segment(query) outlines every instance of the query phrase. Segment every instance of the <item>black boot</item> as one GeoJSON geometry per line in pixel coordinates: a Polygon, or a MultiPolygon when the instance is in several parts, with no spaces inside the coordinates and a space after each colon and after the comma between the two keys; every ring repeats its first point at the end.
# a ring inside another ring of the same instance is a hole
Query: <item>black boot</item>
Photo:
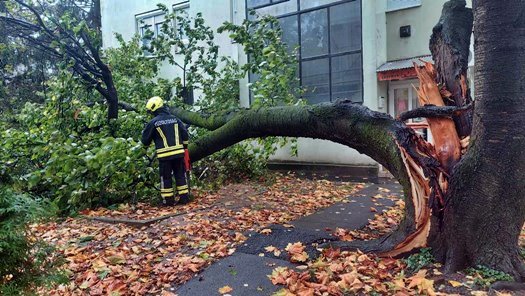
{"type": "Polygon", "coordinates": [[[182,194],[184,195],[180,196],[179,202],[177,204],[183,205],[189,203],[190,201],[188,194],[182,194]]]}
{"type": "Polygon", "coordinates": [[[165,206],[174,206],[175,204],[175,200],[174,196],[170,196],[172,197],[166,197],[165,202],[165,206]]]}

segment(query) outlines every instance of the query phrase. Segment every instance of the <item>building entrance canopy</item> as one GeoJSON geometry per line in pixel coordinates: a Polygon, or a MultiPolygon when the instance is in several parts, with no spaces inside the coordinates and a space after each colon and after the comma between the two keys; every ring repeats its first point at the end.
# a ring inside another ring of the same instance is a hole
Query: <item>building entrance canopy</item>
{"type": "Polygon", "coordinates": [[[377,70],[378,76],[378,81],[385,81],[400,80],[413,79],[417,77],[414,68],[414,63],[420,66],[423,66],[423,62],[428,62],[433,63],[432,58],[429,54],[425,56],[413,57],[411,58],[392,61],[387,62],[379,67],[377,70]]]}

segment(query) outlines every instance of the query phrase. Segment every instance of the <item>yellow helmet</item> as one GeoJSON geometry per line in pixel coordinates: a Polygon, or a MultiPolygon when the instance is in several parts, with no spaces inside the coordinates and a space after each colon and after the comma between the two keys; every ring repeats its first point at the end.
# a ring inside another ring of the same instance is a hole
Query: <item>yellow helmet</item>
{"type": "Polygon", "coordinates": [[[160,108],[164,105],[164,103],[161,97],[157,96],[154,96],[149,99],[146,105],[146,109],[149,111],[153,112],[159,109],[160,108]]]}

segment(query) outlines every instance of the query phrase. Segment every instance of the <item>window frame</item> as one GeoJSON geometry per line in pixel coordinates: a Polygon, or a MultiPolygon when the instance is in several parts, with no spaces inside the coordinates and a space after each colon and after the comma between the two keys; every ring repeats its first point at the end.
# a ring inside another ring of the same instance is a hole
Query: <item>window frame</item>
{"type": "MultiPolygon", "coordinates": [[[[188,16],[190,15],[189,11],[190,7],[190,1],[184,1],[186,2],[182,2],[172,5],[172,11],[173,13],[177,11],[183,11],[187,9],[188,11],[188,16]]],[[[174,18],[172,26],[176,29],[177,27],[177,20],[175,19],[174,18]]],[[[182,39],[182,41],[184,44],[188,44],[189,43],[189,39],[185,38],[187,39],[182,39]]],[[[177,47],[176,49],[175,47],[175,53],[179,52],[178,51],[177,47]]]]}
{"type": "MultiPolygon", "coordinates": [[[[149,19],[154,18],[150,29],[154,34],[153,38],[157,38],[158,34],[156,29],[156,25],[166,22],[165,18],[165,14],[161,9],[156,9],[150,11],[138,14],[135,15],[136,32],[140,37],[141,45],[143,42],[144,36],[141,29],[146,26],[141,26],[143,21],[149,19]],[[156,22],[156,18],[163,15],[164,19],[162,22],[156,22]]],[[[144,57],[154,57],[156,53],[147,51],[143,51],[144,57]]]]}
{"type": "Polygon", "coordinates": [[[252,7],[248,7],[248,0],[245,1],[246,6],[246,10],[258,9],[274,5],[285,2],[290,1],[294,1],[292,0],[268,0],[271,2],[269,3],[260,5],[252,7]]]}
{"type": "MultiPolygon", "coordinates": [[[[329,102],[333,102],[332,93],[332,58],[339,56],[349,55],[359,53],[361,57],[361,101],[355,103],[364,104],[364,78],[363,41],[363,0],[342,0],[301,10],[300,0],[291,0],[293,1],[297,1],[297,11],[275,16],[278,19],[296,15],[297,17],[298,45],[299,47],[297,60],[298,64],[298,77],[301,85],[303,88],[302,69],[302,62],[319,59],[328,58],[329,64],[328,72],[329,78],[328,82],[329,84],[329,102]],[[355,2],[359,2],[359,21],[361,28],[360,33],[360,49],[345,51],[333,54],[331,52],[331,29],[330,8],[339,5],[347,3],[355,2]],[[328,40],[328,53],[323,55],[309,57],[303,59],[300,46],[302,42],[301,29],[301,16],[306,13],[326,9],[327,16],[328,32],[327,36],[328,40]]],[[[246,18],[248,18],[249,11],[268,6],[273,5],[272,3],[252,8],[248,8],[248,0],[245,0],[246,14],[246,18]]],[[[252,97],[250,94],[249,99],[249,103],[252,104],[252,97]]],[[[279,3],[286,2],[284,1],[280,1],[279,3]]],[[[250,78],[248,82],[252,82],[250,78]]]]}

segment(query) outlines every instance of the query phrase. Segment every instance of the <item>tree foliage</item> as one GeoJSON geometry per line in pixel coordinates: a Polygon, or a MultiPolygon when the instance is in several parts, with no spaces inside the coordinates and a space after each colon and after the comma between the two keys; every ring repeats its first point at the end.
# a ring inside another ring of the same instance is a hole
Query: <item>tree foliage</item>
{"type": "Polygon", "coordinates": [[[52,248],[40,242],[32,240],[27,237],[28,231],[28,223],[38,221],[44,218],[52,216],[55,209],[47,202],[43,200],[36,200],[32,197],[24,194],[17,194],[5,187],[0,187],[0,294],[5,295],[27,295],[30,289],[42,284],[48,283],[63,279],[57,270],[59,260],[52,255],[52,248]]]}
{"type": "MultiPolygon", "coordinates": [[[[5,14],[0,16],[0,24],[6,28],[10,35],[24,41],[60,61],[59,65],[62,71],[69,70],[82,79],[83,83],[99,92],[105,99],[108,105],[107,115],[110,120],[118,117],[118,94],[113,82],[112,73],[101,50],[102,43],[98,18],[91,16],[93,11],[98,11],[99,7],[93,9],[86,12],[75,1],[67,0],[61,0],[56,2],[40,1],[14,0],[5,4],[5,14]]],[[[92,3],[100,5],[100,1],[93,1],[92,3]]]]}
{"type": "MultiPolygon", "coordinates": [[[[214,33],[205,23],[200,14],[193,19],[179,19],[178,34],[172,31],[176,29],[165,25],[160,38],[151,40],[151,48],[145,48],[138,36],[126,42],[120,35],[116,36],[120,47],[107,49],[98,53],[111,70],[112,81],[119,94],[126,102],[120,102],[122,109],[119,117],[108,123],[106,119],[107,107],[97,88],[85,83],[85,78],[77,72],[68,70],[69,64],[60,65],[60,71],[46,82],[46,92],[38,92],[43,103],[27,102],[11,120],[2,122],[0,154],[0,176],[19,191],[28,192],[53,199],[63,211],[73,211],[77,209],[144,199],[150,200],[157,195],[156,161],[151,157],[154,151],[145,149],[139,141],[142,127],[150,119],[143,108],[145,99],[153,95],[160,95],[171,105],[211,113],[229,112],[240,109],[238,80],[250,71],[264,71],[253,65],[241,67],[228,57],[222,57],[217,54],[218,48],[214,43],[214,33]],[[158,78],[162,63],[172,63],[175,67],[182,56],[185,60],[186,70],[186,86],[201,90],[202,95],[195,106],[184,105],[172,90],[181,87],[184,76],[171,79],[158,78]],[[145,49],[157,53],[152,57],[145,57],[143,53],[145,49]],[[180,31],[186,36],[189,41],[179,42],[180,31]],[[176,56],[169,49],[181,45],[176,56]]],[[[237,179],[256,175],[262,173],[269,155],[276,149],[277,137],[256,144],[245,142],[224,151],[198,166],[196,173],[200,176],[215,176],[219,182],[226,176],[237,179]]],[[[265,30],[260,30],[259,43],[265,34],[269,36],[267,43],[274,48],[285,48],[267,25],[265,30]]],[[[289,61],[272,65],[275,73],[292,73],[284,67],[291,67],[294,56],[288,55],[289,61]]],[[[190,128],[194,139],[204,136],[209,131],[196,126],[190,128]]],[[[271,59],[261,48],[257,54],[263,59],[271,59]]],[[[256,48],[248,39],[241,41],[248,47],[256,48]]],[[[222,29],[240,32],[242,28],[230,27],[222,29]]],[[[276,22],[268,18],[265,22],[276,22]]]]}

